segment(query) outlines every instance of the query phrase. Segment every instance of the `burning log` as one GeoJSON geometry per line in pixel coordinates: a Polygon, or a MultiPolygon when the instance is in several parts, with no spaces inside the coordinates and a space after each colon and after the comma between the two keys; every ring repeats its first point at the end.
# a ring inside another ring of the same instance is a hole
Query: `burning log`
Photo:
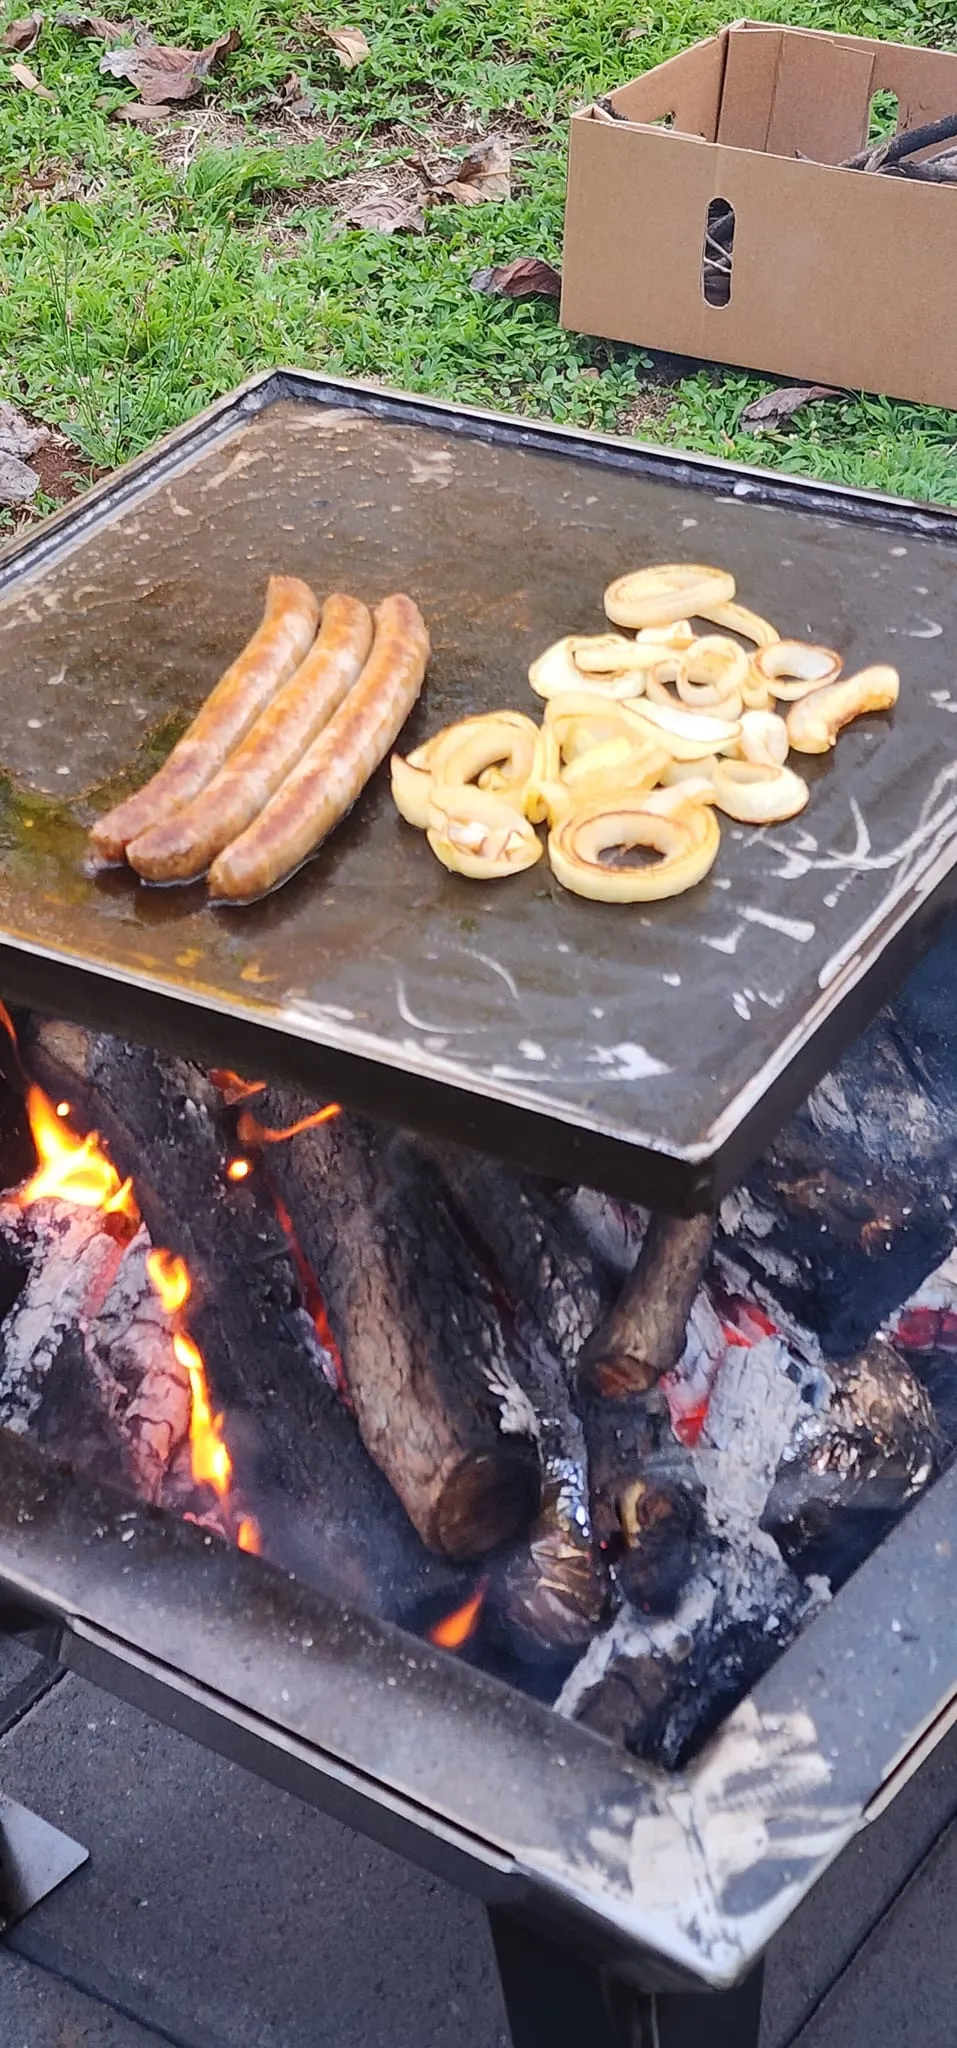
{"type": "MultiPolygon", "coordinates": [[[[539,1507],[540,1479],[535,1416],[510,1367],[506,1338],[492,1294],[457,1225],[440,1177],[424,1151],[401,1134],[387,1135],[351,1114],[305,1128],[263,1154],[263,1167],[289,1214],[310,1266],[318,1278],[363,1442],[394,1488],[424,1542],[437,1553],[461,1559],[482,1555],[526,1527],[539,1507]]],[[[310,1108],[283,1091],[272,1091],[262,1112],[266,1127],[309,1126],[310,1108]]]]}
{"type": "Polygon", "coordinates": [[[514,1369],[538,1417],[542,1475],[542,1504],[526,1542],[513,1551],[499,1577],[496,1593],[516,1647],[561,1652],[582,1648],[598,1625],[607,1599],[606,1576],[592,1538],[585,1439],[570,1391],[574,1363],[585,1334],[609,1299],[609,1284],[590,1251],[580,1225],[563,1199],[565,1191],[553,1192],[537,1180],[451,1146],[433,1144],[429,1147],[469,1238],[480,1245],[497,1295],[507,1297],[514,1369]]]}
{"type": "MultiPolygon", "coordinates": [[[[665,1397],[654,1392],[617,1399],[581,1383],[572,1402],[575,1370],[596,1326],[607,1329],[619,1277],[597,1264],[569,1195],[487,1160],[444,1147],[438,1155],[455,1199],[515,1302],[521,1302],[562,1364],[561,1379],[550,1388],[551,1421],[543,1431],[544,1470],[554,1472],[527,1557],[515,1560],[504,1597],[511,1613],[522,1599],[534,1632],[544,1629],[543,1603],[559,1595],[567,1620],[562,1639],[567,1646],[587,1613],[598,1619],[607,1565],[612,1564],[620,1591],[642,1609],[671,1608],[691,1572],[700,1491],[688,1453],[675,1438],[665,1397]],[[575,1483],[560,1483],[571,1467],[575,1483]],[[537,1580],[543,1597],[532,1600],[537,1580]]],[[[638,1258],[648,1290],[647,1326],[663,1369],[684,1348],[688,1309],[705,1260],[701,1222],[694,1227],[698,1258],[692,1283],[681,1261],[682,1301],[653,1298],[648,1274],[671,1270],[656,1251],[638,1258]]],[[[690,1228],[652,1219],[647,1239],[670,1244],[690,1228]]],[[[529,1382],[529,1393],[541,1414],[548,1404],[529,1382]]]]}
{"type": "Polygon", "coordinates": [[[906,1506],[934,1477],[941,1451],[941,1438],[929,1397],[899,1351],[886,1338],[877,1336],[860,1357],[849,1363],[828,1363],[820,1376],[830,1387],[825,1400],[815,1387],[779,1466],[762,1515],[762,1527],[773,1536],[785,1558],[802,1573],[824,1572],[839,1586],[885,1536],[906,1506]]]}
{"type": "Polygon", "coordinates": [[[674,1367],[684,1347],[689,1316],[706,1268],[714,1232],[714,1220],[708,1214],[681,1221],[656,1214],[651,1219],[633,1272],[612,1311],[583,1345],[578,1368],[582,1387],[599,1395],[614,1398],[647,1391],[674,1367]]]}
{"type": "Polygon", "coordinates": [[[20,1024],[20,1052],[27,1070],[54,1096],[70,1101],[72,1120],[101,1131],[120,1172],[130,1172],[152,1244],[165,1247],[188,1267],[192,1291],[183,1317],[192,1351],[205,1364],[211,1412],[223,1413],[235,1504],[255,1510],[265,1554],[326,1590],[399,1620],[463,1599],[466,1583],[460,1574],[428,1557],[394,1495],[371,1463],[326,1373],[326,1359],[305,1308],[289,1244],[259,1176],[231,1183],[225,1171],[231,1148],[223,1105],[210,1080],[192,1065],[69,1026],[27,1019],[20,1024]]]}

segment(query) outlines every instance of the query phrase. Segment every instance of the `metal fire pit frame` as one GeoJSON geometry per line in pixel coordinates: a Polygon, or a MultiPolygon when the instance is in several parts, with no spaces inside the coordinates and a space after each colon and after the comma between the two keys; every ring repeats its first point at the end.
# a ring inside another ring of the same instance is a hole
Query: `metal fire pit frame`
{"type": "Polygon", "coordinates": [[[0,818],[0,985],[6,998],[244,1071],[271,1074],[390,1120],[436,1132],[546,1173],[680,1213],[715,1206],[917,958],[957,893],[953,737],[940,623],[954,616],[957,513],[289,370],[253,378],[45,524],[0,551],[0,594],[40,591],[21,617],[0,606],[0,727],[13,793],[0,818]],[[143,891],[126,875],[84,880],[83,798],[101,774],[136,774],[137,737],[192,707],[247,629],[269,566],[376,590],[405,577],[427,607],[436,643],[424,724],[495,702],[562,617],[600,620],[600,583],[622,551],[691,546],[753,565],[750,599],[781,618],[808,615],[855,661],[900,658],[910,681],[893,720],[848,734],[833,758],[809,763],[813,833],[776,846],[729,824],[714,885],[629,920],[571,898],[537,868],[488,901],[438,868],[396,818],[381,775],[319,861],[277,897],[243,912],[209,912],[200,891],[143,891]],[[17,805],[26,791],[51,792],[57,824],[22,834],[17,805]],[[928,623],[906,608],[922,602],[937,613],[928,623]],[[44,716],[24,719],[34,687],[44,716]]]}
{"type": "Polygon", "coordinates": [[[495,1915],[519,1914],[641,1992],[669,1994],[730,1987],[752,1972],[769,1940],[875,1807],[888,1799],[952,1724],[957,1693],[957,1468],[944,1475],[730,1717],[690,1769],[668,1776],[453,1657],[330,1600],[196,1527],[101,1487],[46,1458],[24,1439],[0,1431],[0,1629],[61,1623],[63,1662],[92,1681],[479,1897],[495,1915]]]}

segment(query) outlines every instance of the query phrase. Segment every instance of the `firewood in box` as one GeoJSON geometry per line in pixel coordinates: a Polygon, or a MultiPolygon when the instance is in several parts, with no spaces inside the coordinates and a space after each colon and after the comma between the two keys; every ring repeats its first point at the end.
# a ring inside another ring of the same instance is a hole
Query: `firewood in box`
{"type": "MultiPolygon", "coordinates": [[[[376,1128],[359,1116],[344,1114],[262,1149],[260,1165],[281,1198],[322,1292],[363,1442],[397,1493],[422,1540],[437,1553],[460,1559],[479,1557],[527,1527],[539,1507],[540,1477],[536,1417],[511,1368],[507,1340],[490,1287],[462,1235],[437,1170],[414,1140],[376,1128]]],[[[308,1118],[314,1106],[278,1089],[264,1097],[256,1115],[266,1129],[285,1129],[308,1118]]]]}
{"type": "Polygon", "coordinates": [[[193,1287],[182,1319],[204,1362],[212,1410],[223,1414],[236,1496],[259,1521],[264,1554],[329,1592],[390,1618],[416,1621],[423,1613],[453,1607],[471,1588],[472,1578],[425,1550],[394,1494],[363,1449],[354,1422],[326,1376],[324,1355],[311,1317],[305,1309],[291,1249],[261,1174],[236,1183],[226,1177],[231,1138],[221,1097],[206,1075],[190,1064],[70,1026],[24,1016],[17,1019],[21,1057],[28,1072],[53,1098],[69,1100],[73,1127],[99,1130],[121,1175],[129,1172],[151,1242],[185,1259],[193,1287]]]}

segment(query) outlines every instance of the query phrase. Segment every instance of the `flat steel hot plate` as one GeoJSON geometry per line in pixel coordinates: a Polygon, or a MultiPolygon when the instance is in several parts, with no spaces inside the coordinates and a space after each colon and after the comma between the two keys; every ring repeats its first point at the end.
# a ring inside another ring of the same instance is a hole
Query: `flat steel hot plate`
{"type": "Polygon", "coordinates": [[[3,557],[0,576],[0,976],[9,995],[151,1040],[168,1040],[244,1070],[288,1072],[313,1089],[574,1179],[680,1210],[710,1202],[732,1182],[928,940],[953,894],[957,833],[957,517],[298,375],[274,374],[224,402],[3,557]],[[392,807],[385,769],[315,861],[274,897],[246,910],[209,910],[202,889],[148,890],[124,872],[93,880],[84,873],[85,827],[108,802],[143,779],[257,623],[268,573],[281,570],[374,599],[407,589],[425,611],[436,651],[406,745],[465,712],[510,705],[537,711],[525,677],[529,660],[563,632],[601,630],[603,586],[631,566],[685,558],[732,569],[742,599],[788,633],[838,647],[848,668],[890,660],[902,671],[899,709],[847,731],[831,756],[806,761],[813,798],[803,817],[771,831],[722,825],[722,847],[710,878],[686,897],[645,908],[605,908],[566,895],[543,863],[509,883],[485,886],[448,876],[392,807]]]}

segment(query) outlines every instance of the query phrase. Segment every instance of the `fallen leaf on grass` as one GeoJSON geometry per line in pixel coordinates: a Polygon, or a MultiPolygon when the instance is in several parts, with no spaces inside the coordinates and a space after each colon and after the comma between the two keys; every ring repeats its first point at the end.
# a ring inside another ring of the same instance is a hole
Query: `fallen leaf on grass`
{"type": "Polygon", "coordinates": [[[42,12],[36,11],[9,24],[3,35],[2,46],[5,50],[27,54],[36,45],[44,19],[42,12]]]}
{"type": "Polygon", "coordinates": [[[535,257],[519,257],[504,265],[476,271],[470,279],[473,289],[485,295],[518,298],[536,295],[558,298],[561,291],[561,274],[550,263],[535,257]]]}
{"type": "Polygon", "coordinates": [[[746,407],[740,417],[739,425],[772,428],[786,421],[805,405],[827,399],[841,398],[846,395],[841,389],[820,385],[804,385],[792,387],[783,387],[766,394],[746,407]]]}
{"type": "Polygon", "coordinates": [[[156,125],[169,118],[179,111],[178,107],[162,102],[127,101],[118,105],[110,105],[109,110],[109,119],[146,127],[156,125]]]}
{"type": "Polygon", "coordinates": [[[404,230],[425,232],[425,218],[418,198],[403,199],[382,195],[359,203],[343,216],[345,225],[389,235],[404,230]]]}
{"type": "Polygon", "coordinates": [[[12,62],[9,68],[10,76],[23,88],[50,102],[55,104],[55,94],[44,85],[30,67],[20,62],[12,62]]]}
{"type": "Polygon", "coordinates": [[[117,39],[135,36],[135,24],[129,21],[113,21],[103,17],[68,8],[61,8],[56,15],[57,25],[65,27],[80,35],[105,42],[112,42],[117,39]]]}
{"type": "Polygon", "coordinates": [[[223,56],[236,48],[240,40],[239,30],[232,28],[201,51],[186,50],[144,41],[131,48],[109,50],[100,60],[100,73],[129,81],[138,91],[143,101],[155,105],[185,101],[196,97],[202,90],[213,68],[223,56]]]}
{"type": "Polygon", "coordinates": [[[477,142],[466,151],[449,179],[442,182],[436,187],[436,196],[469,206],[485,202],[507,200],[511,197],[509,145],[492,136],[477,142]]]}
{"type": "Polygon", "coordinates": [[[340,63],[344,69],[351,70],[371,56],[370,46],[364,34],[360,29],[352,27],[323,28],[323,32],[334,47],[340,63]]]}

